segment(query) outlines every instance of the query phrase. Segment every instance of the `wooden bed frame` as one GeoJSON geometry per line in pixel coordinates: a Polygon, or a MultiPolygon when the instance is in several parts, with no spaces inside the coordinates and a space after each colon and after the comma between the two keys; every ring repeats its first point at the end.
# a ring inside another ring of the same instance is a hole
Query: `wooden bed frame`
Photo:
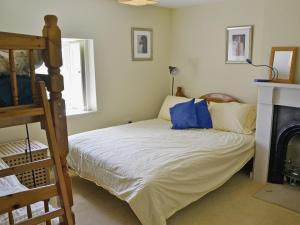
{"type": "MultiPolygon", "coordinates": [[[[18,93],[16,67],[14,57],[14,50],[28,50],[29,54],[31,85],[31,90],[34,103],[38,102],[38,90],[36,86],[36,78],[33,51],[38,50],[42,51],[43,59],[48,69],[47,89],[50,93],[50,97],[49,101],[57,143],[60,151],[60,157],[63,173],[67,187],[68,199],[71,206],[73,205],[71,182],[70,178],[68,174],[68,170],[66,158],[68,153],[68,139],[65,106],[65,102],[62,96],[62,92],[64,89],[63,77],[60,73],[60,68],[62,65],[61,40],[61,32],[57,24],[58,18],[52,15],[48,15],[44,17],[45,23],[42,33],[42,36],[36,36],[12,33],[0,32],[0,50],[8,50],[9,54],[10,75],[12,95],[12,98],[15,108],[18,108],[19,97],[18,93]]],[[[36,116],[17,120],[13,118],[1,122],[0,128],[4,127],[24,124],[38,121],[36,116]]],[[[0,108],[1,112],[0,113],[9,113],[5,108],[0,108]]],[[[60,224],[67,224],[65,221],[60,224]]],[[[27,223],[29,224],[36,224],[38,223],[27,223]]],[[[6,107],[11,109],[14,107],[6,107]]],[[[45,224],[49,225],[49,221],[45,224]]]]}
{"type": "MultiPolygon", "coordinates": [[[[204,95],[198,98],[203,99],[204,99],[208,101],[209,102],[223,103],[236,102],[240,102],[240,103],[242,102],[238,99],[229,95],[222,93],[211,93],[204,95]]],[[[176,96],[181,97],[187,97],[184,93],[182,87],[177,87],[177,89],[176,96]]]]}

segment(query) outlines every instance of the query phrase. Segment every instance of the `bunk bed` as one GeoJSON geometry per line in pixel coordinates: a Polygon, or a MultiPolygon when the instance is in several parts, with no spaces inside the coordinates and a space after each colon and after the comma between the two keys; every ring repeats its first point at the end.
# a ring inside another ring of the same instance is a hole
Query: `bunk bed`
{"type": "Polygon", "coordinates": [[[24,225],[43,224],[50,225],[54,218],[59,218],[60,224],[69,225],[74,224],[74,216],[71,210],[73,204],[71,184],[67,166],[66,157],[68,153],[68,142],[67,127],[65,109],[65,103],[62,97],[62,92],[64,88],[63,77],[60,73],[60,67],[62,66],[61,43],[61,32],[57,24],[58,20],[56,16],[52,15],[48,15],[44,17],[45,23],[42,34],[42,36],[36,36],[12,33],[0,32],[0,50],[6,51],[9,56],[9,73],[11,104],[12,105],[0,108],[0,128],[26,124],[30,123],[41,122],[41,126],[46,132],[51,157],[49,159],[37,161],[9,168],[2,167],[0,171],[0,179],[8,179],[16,181],[14,175],[23,172],[39,168],[51,167],[55,168],[55,183],[47,186],[30,189],[25,188],[18,184],[19,188],[17,193],[8,193],[4,196],[0,196],[0,215],[7,215],[10,224],[24,225]],[[30,74],[29,78],[30,86],[31,100],[23,102],[20,90],[20,80],[17,72],[16,65],[15,52],[21,50],[28,52],[29,62],[29,70],[30,74]],[[44,82],[39,81],[35,72],[35,52],[40,52],[44,62],[48,68],[48,72],[46,86],[44,82]],[[14,216],[14,211],[19,210],[19,213],[22,207],[27,214],[25,220],[20,222],[16,222],[14,216]],[[52,211],[49,205],[49,198],[59,197],[59,205],[57,209],[52,211]],[[37,216],[35,216],[31,206],[37,203],[44,206],[44,210],[37,216]],[[49,92],[49,103],[46,92],[46,87],[49,92]]]}

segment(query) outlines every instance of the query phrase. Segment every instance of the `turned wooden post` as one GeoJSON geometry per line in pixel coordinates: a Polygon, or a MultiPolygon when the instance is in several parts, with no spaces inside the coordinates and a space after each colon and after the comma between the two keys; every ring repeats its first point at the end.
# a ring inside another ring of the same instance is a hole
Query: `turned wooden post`
{"type": "Polygon", "coordinates": [[[68,138],[66,117],[65,106],[65,102],[62,96],[62,92],[64,89],[63,77],[60,73],[60,68],[62,65],[61,38],[61,32],[57,24],[57,17],[53,15],[48,15],[44,17],[45,25],[43,29],[43,35],[47,40],[47,49],[43,55],[45,63],[48,69],[49,75],[49,84],[47,88],[50,93],[50,103],[55,129],[56,136],[58,145],[60,149],[60,156],[67,189],[69,196],[69,201],[72,208],[73,205],[73,200],[71,182],[68,172],[68,168],[66,158],[68,154],[68,138]]]}
{"type": "Polygon", "coordinates": [[[9,211],[8,213],[9,223],[10,225],[14,225],[15,223],[14,224],[14,219],[12,211],[9,211]]]}
{"type": "Polygon", "coordinates": [[[36,85],[36,80],[35,65],[34,52],[33,50],[29,50],[29,57],[30,71],[30,75],[31,81],[30,79],[31,84],[31,88],[32,98],[33,102],[37,102],[36,85]]]}
{"type": "Polygon", "coordinates": [[[10,74],[11,89],[12,95],[12,102],[14,106],[17,106],[18,104],[19,99],[18,98],[18,89],[17,80],[16,67],[14,55],[14,52],[11,48],[9,51],[9,56],[10,74]]]}

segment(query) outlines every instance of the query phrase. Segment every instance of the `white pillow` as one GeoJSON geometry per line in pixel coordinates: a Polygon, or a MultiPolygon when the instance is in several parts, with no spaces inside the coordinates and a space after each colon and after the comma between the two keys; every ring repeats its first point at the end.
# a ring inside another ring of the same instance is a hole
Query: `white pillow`
{"type": "Polygon", "coordinates": [[[170,113],[169,109],[176,105],[176,104],[186,102],[191,100],[191,99],[183,97],[171,96],[167,96],[162,106],[158,115],[159,120],[160,119],[169,120],[169,121],[171,120],[170,113]]]}
{"type": "Polygon", "coordinates": [[[249,104],[245,104],[234,102],[229,103],[210,103],[210,111],[212,119],[214,129],[233,132],[237,133],[246,134],[252,134],[255,129],[256,123],[256,105],[249,104]]]}

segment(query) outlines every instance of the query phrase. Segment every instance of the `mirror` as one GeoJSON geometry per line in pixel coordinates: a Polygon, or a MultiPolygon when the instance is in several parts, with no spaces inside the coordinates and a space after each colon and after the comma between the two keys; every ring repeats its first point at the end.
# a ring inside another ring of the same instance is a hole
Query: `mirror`
{"type": "MultiPolygon", "coordinates": [[[[295,68],[297,53],[297,47],[273,47],[271,53],[270,62],[270,66],[275,68],[278,72],[278,77],[273,80],[274,82],[285,83],[294,83],[295,68]]],[[[272,77],[272,71],[270,71],[270,80],[272,77]]]]}

